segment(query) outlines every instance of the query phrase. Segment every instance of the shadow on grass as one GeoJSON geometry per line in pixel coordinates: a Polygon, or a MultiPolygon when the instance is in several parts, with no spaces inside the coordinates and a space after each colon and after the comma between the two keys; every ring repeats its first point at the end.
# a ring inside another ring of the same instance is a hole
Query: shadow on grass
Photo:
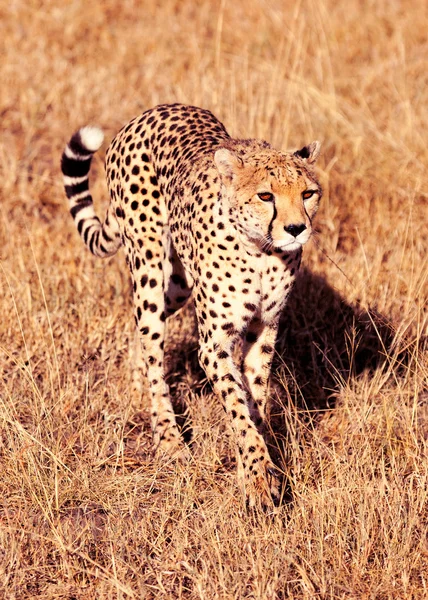
{"type": "MultiPolygon", "coordinates": [[[[374,373],[388,364],[390,355],[396,356],[402,364],[406,361],[406,356],[401,355],[397,357],[394,346],[394,330],[391,323],[384,316],[373,310],[364,310],[348,303],[320,276],[303,269],[300,274],[281,318],[276,347],[276,354],[272,369],[272,376],[276,393],[272,393],[271,416],[266,439],[273,461],[283,469],[289,462],[290,446],[287,442],[290,434],[285,416],[288,401],[299,411],[299,420],[315,425],[326,410],[334,409],[336,400],[342,388],[347,382],[356,378],[364,372],[374,373]]],[[[283,503],[293,502],[289,479],[284,478],[283,503]]]]}
{"type": "Polygon", "coordinates": [[[297,280],[281,319],[276,346],[276,356],[272,370],[273,374],[285,371],[289,393],[301,406],[315,412],[334,407],[335,398],[340,390],[341,384],[368,370],[373,372],[385,363],[393,345],[394,331],[392,326],[385,317],[372,310],[367,311],[349,304],[320,276],[303,269],[297,280]]]}

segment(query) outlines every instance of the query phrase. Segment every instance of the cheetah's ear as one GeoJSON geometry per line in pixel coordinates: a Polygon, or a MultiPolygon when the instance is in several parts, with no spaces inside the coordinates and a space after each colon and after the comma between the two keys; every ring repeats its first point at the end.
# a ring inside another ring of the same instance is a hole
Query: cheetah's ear
{"type": "Polygon", "coordinates": [[[321,145],[319,141],[315,141],[295,152],[294,151],[294,155],[302,159],[308,163],[311,164],[315,163],[319,156],[320,152],[321,145]]]}
{"type": "Polygon", "coordinates": [[[232,180],[235,174],[236,175],[243,165],[242,159],[229,149],[225,148],[220,148],[215,152],[214,159],[215,164],[221,176],[227,179],[232,180]]]}

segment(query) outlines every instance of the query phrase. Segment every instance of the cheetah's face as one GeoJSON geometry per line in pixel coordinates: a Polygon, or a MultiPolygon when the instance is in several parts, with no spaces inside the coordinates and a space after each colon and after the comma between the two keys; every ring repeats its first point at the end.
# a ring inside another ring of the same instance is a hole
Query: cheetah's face
{"type": "Polygon", "coordinates": [[[291,252],[297,250],[309,240],[312,232],[312,221],[317,211],[322,192],[311,167],[318,157],[320,145],[316,141],[293,154],[278,152],[270,148],[265,149],[255,156],[245,156],[241,158],[237,152],[224,148],[217,150],[214,159],[222,179],[223,199],[229,206],[236,220],[238,229],[264,250],[276,248],[291,252]]]}

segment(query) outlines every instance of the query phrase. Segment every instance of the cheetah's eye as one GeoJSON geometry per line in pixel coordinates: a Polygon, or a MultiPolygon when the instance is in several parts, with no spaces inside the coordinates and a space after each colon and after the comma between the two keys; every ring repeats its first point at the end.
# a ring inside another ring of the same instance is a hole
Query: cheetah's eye
{"type": "Polygon", "coordinates": [[[273,194],[269,192],[261,192],[263,193],[259,193],[258,196],[262,201],[267,202],[272,202],[274,198],[273,194]]]}
{"type": "Polygon", "coordinates": [[[311,197],[318,192],[316,191],[318,190],[307,190],[302,193],[302,198],[305,200],[309,199],[311,197]]]}

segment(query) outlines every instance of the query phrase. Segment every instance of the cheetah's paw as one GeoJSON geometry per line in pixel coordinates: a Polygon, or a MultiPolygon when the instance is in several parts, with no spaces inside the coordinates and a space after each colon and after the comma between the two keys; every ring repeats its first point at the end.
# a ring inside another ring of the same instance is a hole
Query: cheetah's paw
{"type": "Polygon", "coordinates": [[[277,468],[273,463],[267,463],[262,471],[250,473],[245,486],[247,505],[251,508],[260,508],[263,510],[271,510],[279,505],[281,500],[282,480],[281,474],[277,468]]]}

